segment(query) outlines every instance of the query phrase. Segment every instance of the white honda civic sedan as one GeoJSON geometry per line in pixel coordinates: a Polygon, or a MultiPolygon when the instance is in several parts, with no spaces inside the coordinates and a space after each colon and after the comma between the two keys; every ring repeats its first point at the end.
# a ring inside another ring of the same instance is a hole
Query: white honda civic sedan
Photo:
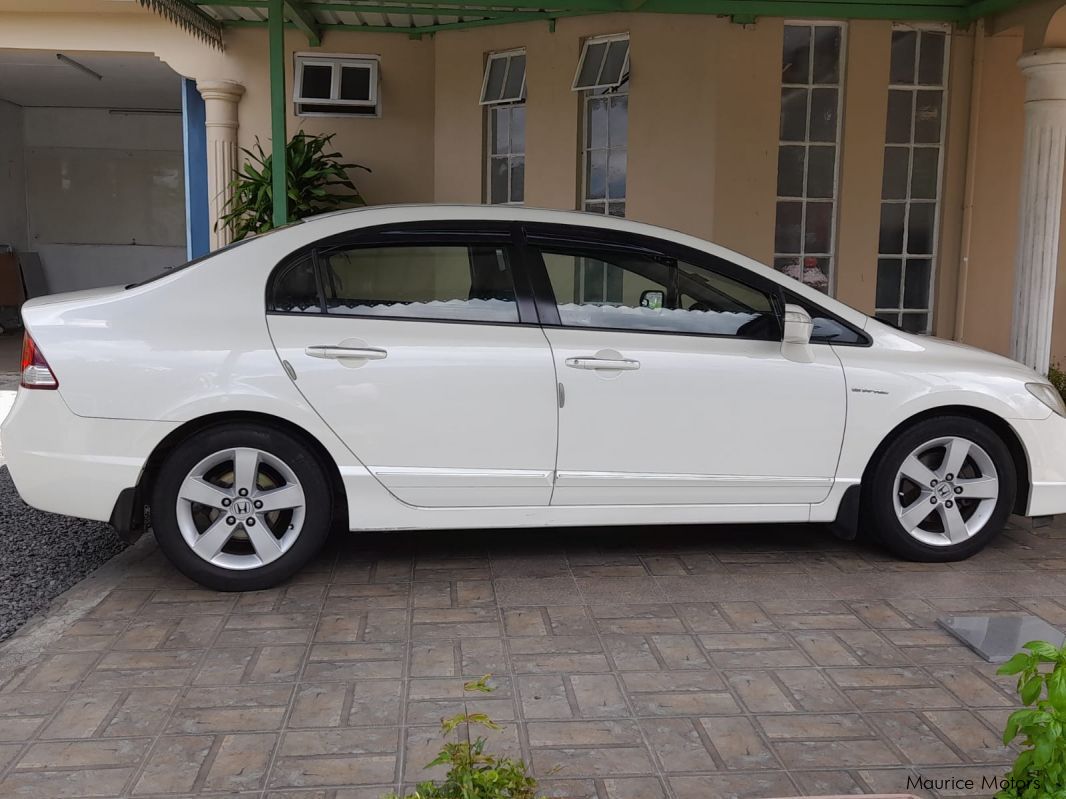
{"type": "Polygon", "coordinates": [[[21,388],[2,430],[3,451],[19,494],[34,508],[113,523],[127,537],[143,529],[146,505],[158,544],[181,571],[206,586],[226,590],[264,588],[293,575],[321,547],[336,518],[353,530],[748,522],[831,522],[845,537],[869,530],[902,557],[933,562],[964,558],[980,550],[1014,513],[1041,517],[1066,510],[1066,410],[1057,392],[1040,375],[1006,358],[892,328],[727,249],[679,233],[608,217],[504,207],[408,206],[333,213],[244,241],[141,284],[38,298],[23,306],[26,335],[21,388]]]}

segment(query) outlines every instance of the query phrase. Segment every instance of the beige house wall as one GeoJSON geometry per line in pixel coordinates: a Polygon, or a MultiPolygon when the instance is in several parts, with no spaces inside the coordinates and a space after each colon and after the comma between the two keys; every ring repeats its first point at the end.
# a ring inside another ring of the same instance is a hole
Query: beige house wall
{"type": "MultiPolygon", "coordinates": [[[[383,111],[381,119],[297,118],[289,108],[289,131],[336,132],[336,147],[349,159],[372,167],[373,175],[354,174],[370,202],[482,202],[485,182],[485,112],[478,102],[486,54],[518,47],[527,49],[526,204],[573,210],[581,196],[582,98],[570,88],[583,37],[629,30],[633,68],[630,89],[628,216],[710,238],[767,263],[772,258],[776,186],[782,19],[768,19],[744,26],[713,16],[618,14],[559,19],[553,33],[545,22],[446,32],[416,40],[400,35],[328,31],[318,52],[380,55],[383,111]]],[[[1039,0],[1026,13],[989,20],[987,34],[979,27],[952,32],[933,331],[1002,353],[1008,350],[1023,126],[1023,81],[1015,62],[1027,44],[1058,36],[1066,43],[1066,18],[1054,17],[1057,0],[1039,0]]],[[[239,109],[241,147],[269,139],[269,90],[266,34],[264,30],[228,30],[226,54],[216,52],[161,18],[132,5],[128,14],[76,14],[24,13],[39,6],[26,0],[0,0],[0,47],[120,51],[149,48],[181,74],[198,79],[236,81],[246,87],[239,109]]],[[[851,20],[847,26],[837,217],[835,295],[864,311],[873,311],[891,22],[851,20]]],[[[1054,353],[1066,359],[1066,280],[1059,280],[1054,353]]],[[[299,32],[286,34],[287,59],[309,49],[299,32]]]]}

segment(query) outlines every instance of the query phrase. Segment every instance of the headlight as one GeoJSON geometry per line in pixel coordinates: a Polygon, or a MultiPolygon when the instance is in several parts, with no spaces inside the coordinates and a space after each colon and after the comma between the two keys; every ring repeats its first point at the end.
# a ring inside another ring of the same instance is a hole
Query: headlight
{"type": "Polygon", "coordinates": [[[1029,392],[1046,406],[1059,416],[1066,417],[1066,404],[1057,390],[1051,385],[1047,383],[1027,383],[1026,387],[1029,392]]]}

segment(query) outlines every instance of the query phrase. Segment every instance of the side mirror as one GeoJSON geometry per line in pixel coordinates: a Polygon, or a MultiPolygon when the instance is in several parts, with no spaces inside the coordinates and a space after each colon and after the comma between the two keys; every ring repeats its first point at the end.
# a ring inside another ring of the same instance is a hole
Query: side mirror
{"type": "Polygon", "coordinates": [[[807,345],[810,341],[813,329],[813,322],[807,311],[801,306],[794,304],[786,304],[784,309],[783,330],[783,344],[790,344],[807,345]]]}
{"type": "Polygon", "coordinates": [[[646,290],[641,293],[640,300],[640,307],[656,310],[662,309],[665,297],[665,292],[658,290],[646,290]]]}

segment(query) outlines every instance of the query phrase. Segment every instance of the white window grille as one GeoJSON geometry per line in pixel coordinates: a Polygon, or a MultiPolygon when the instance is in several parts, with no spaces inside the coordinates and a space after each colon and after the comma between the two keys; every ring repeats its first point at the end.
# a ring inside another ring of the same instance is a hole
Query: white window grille
{"type": "Polygon", "coordinates": [[[488,117],[487,132],[487,157],[486,193],[489,204],[521,204],[524,200],[525,102],[492,105],[486,109],[488,117]]]}
{"type": "Polygon", "coordinates": [[[522,101],[525,97],[526,55],[524,50],[515,50],[490,54],[487,61],[484,75],[480,104],[485,105],[522,101]]]}
{"type": "Polygon", "coordinates": [[[790,23],[784,25],[774,264],[776,269],[821,291],[830,292],[832,288],[835,251],[845,29],[842,23],[790,23]]]}
{"type": "Polygon", "coordinates": [[[615,216],[624,216],[626,207],[628,118],[628,74],[616,88],[585,92],[583,97],[584,121],[582,162],[583,182],[583,210],[615,216]]]}
{"type": "Polygon", "coordinates": [[[297,54],[295,58],[295,70],[293,96],[297,114],[301,116],[329,116],[352,115],[374,116],[379,113],[379,60],[373,56],[325,56],[297,54]]]}
{"type": "Polygon", "coordinates": [[[574,91],[601,90],[617,88],[622,84],[629,72],[629,33],[609,35],[585,39],[572,87],[574,91]]]}
{"type": "Polygon", "coordinates": [[[898,25],[893,29],[883,174],[875,305],[877,318],[912,332],[925,333],[930,331],[939,227],[943,144],[946,119],[947,64],[950,41],[945,29],[898,25]]]}

